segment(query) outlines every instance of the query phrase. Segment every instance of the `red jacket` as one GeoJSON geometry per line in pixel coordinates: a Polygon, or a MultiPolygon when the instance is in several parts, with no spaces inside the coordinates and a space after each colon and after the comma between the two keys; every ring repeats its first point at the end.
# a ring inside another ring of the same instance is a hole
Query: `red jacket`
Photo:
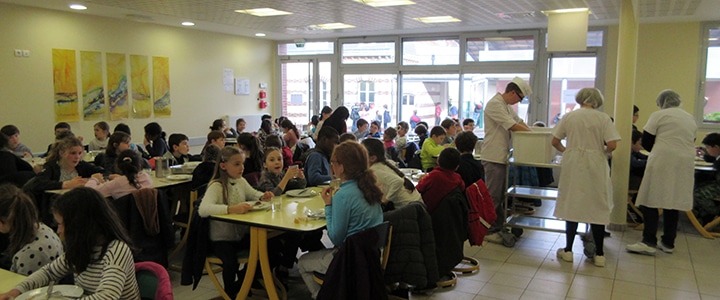
{"type": "Polygon", "coordinates": [[[445,169],[441,167],[437,166],[430,173],[423,177],[416,187],[417,190],[421,193],[423,200],[427,207],[427,211],[431,215],[437,207],[439,203],[449,192],[458,187],[463,191],[465,190],[464,182],[458,173],[452,170],[445,169]]]}
{"type": "Polygon", "coordinates": [[[283,170],[284,169],[288,169],[287,168],[294,163],[293,160],[293,154],[292,150],[288,147],[287,146],[283,146],[282,149],[282,155],[284,166],[283,170]]]}

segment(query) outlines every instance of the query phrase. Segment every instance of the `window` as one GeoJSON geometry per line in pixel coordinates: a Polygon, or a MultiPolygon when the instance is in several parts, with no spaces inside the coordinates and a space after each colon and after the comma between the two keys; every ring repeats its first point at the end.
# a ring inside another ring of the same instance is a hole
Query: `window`
{"type": "Polygon", "coordinates": [[[301,44],[289,43],[278,43],[278,55],[283,56],[290,55],[288,56],[297,55],[309,55],[330,54],[334,54],[334,42],[308,42],[304,43],[302,47],[297,47],[301,44]]]}
{"type": "Polygon", "coordinates": [[[403,65],[423,65],[427,66],[434,65],[459,65],[459,39],[434,39],[432,40],[409,40],[403,41],[402,49],[403,51],[403,65]]]}
{"type": "Polygon", "coordinates": [[[466,44],[466,54],[465,59],[469,62],[514,61],[533,61],[535,49],[534,46],[534,36],[498,36],[493,37],[468,38],[466,44]]]}
{"type": "Polygon", "coordinates": [[[415,96],[412,94],[404,94],[402,100],[402,105],[415,105],[415,96]]]}
{"type": "Polygon", "coordinates": [[[395,42],[372,42],[370,43],[343,43],[341,52],[342,54],[342,64],[386,64],[395,62],[395,42]]]}
{"type": "Polygon", "coordinates": [[[708,23],[703,27],[704,52],[701,70],[703,70],[704,84],[701,85],[701,89],[698,94],[699,98],[696,102],[696,110],[702,114],[696,114],[697,118],[702,117],[702,124],[712,128],[720,127],[720,69],[716,67],[720,64],[720,24],[716,23],[708,23]]]}
{"type": "Polygon", "coordinates": [[[375,89],[374,84],[376,84],[372,81],[363,81],[359,83],[359,99],[361,103],[374,103],[375,101],[375,89]]]}

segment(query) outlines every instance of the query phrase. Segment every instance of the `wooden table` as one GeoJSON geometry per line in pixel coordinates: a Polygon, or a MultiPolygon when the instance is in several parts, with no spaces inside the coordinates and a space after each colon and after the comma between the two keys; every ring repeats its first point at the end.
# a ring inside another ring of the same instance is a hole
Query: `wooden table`
{"type": "Polygon", "coordinates": [[[0,293],[4,293],[9,291],[16,286],[26,278],[26,276],[14,273],[4,269],[0,269],[0,293]]]}
{"type": "Polygon", "coordinates": [[[250,226],[250,247],[247,271],[240,291],[236,299],[245,299],[251,287],[256,269],[259,262],[265,286],[269,299],[279,299],[273,280],[268,257],[267,246],[268,230],[274,229],[284,231],[312,231],[325,227],[326,223],[325,219],[308,219],[305,214],[309,210],[316,211],[324,209],[324,203],[319,194],[321,189],[316,187],[312,189],[319,193],[315,196],[310,198],[295,198],[284,195],[275,197],[272,201],[282,198],[282,209],[278,211],[267,210],[259,211],[252,211],[245,214],[211,215],[211,219],[227,222],[248,225],[250,226]]]}

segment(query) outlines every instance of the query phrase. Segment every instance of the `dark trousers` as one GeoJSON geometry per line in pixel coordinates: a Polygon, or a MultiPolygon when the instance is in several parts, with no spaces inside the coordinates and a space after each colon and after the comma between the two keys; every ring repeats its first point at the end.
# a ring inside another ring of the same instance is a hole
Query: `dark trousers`
{"type": "MultiPolygon", "coordinates": [[[[643,214],[644,225],[642,242],[649,246],[653,247],[657,245],[657,234],[659,214],[658,209],[644,206],[640,206],[640,209],[643,214]]],[[[661,239],[662,243],[667,247],[674,248],[674,242],[676,238],[679,215],[679,211],[675,210],[665,209],[663,211],[664,230],[661,239]]]]}
{"type": "Polygon", "coordinates": [[[240,241],[214,241],[212,244],[215,255],[223,262],[223,268],[222,273],[224,286],[224,290],[233,300],[239,291],[242,284],[244,273],[239,271],[239,266],[237,253],[242,250],[249,248],[249,236],[240,241]]]}
{"type": "MultiPolygon", "coordinates": [[[[591,228],[592,235],[596,246],[595,254],[598,256],[603,256],[604,254],[603,248],[604,242],[605,226],[600,224],[590,224],[591,228]]],[[[578,222],[566,221],[566,244],[565,251],[572,251],[575,235],[577,234],[578,222]]]]}

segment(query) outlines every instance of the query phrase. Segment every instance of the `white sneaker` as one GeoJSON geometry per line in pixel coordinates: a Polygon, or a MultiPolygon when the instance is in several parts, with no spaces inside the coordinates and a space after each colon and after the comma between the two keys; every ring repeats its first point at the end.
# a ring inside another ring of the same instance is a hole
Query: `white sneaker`
{"type": "Polygon", "coordinates": [[[626,245],[626,250],[630,252],[635,253],[647,255],[654,256],[656,252],[655,248],[651,247],[646,244],[642,242],[636,242],[638,243],[626,245]]]}
{"type": "Polygon", "coordinates": [[[603,256],[594,255],[593,262],[595,266],[600,267],[605,267],[606,261],[605,257],[603,256]]]}
{"type": "Polygon", "coordinates": [[[674,248],[669,247],[664,244],[665,243],[659,242],[657,245],[657,249],[658,249],[664,252],[665,253],[672,253],[674,252],[674,248]]]}
{"type": "Polygon", "coordinates": [[[503,243],[503,239],[499,232],[494,232],[496,233],[489,234],[484,237],[484,241],[493,243],[497,244],[501,244],[503,243]]]}
{"type": "Polygon", "coordinates": [[[572,251],[565,251],[564,248],[559,248],[557,251],[557,257],[567,262],[573,262],[573,255],[572,251]]]}

